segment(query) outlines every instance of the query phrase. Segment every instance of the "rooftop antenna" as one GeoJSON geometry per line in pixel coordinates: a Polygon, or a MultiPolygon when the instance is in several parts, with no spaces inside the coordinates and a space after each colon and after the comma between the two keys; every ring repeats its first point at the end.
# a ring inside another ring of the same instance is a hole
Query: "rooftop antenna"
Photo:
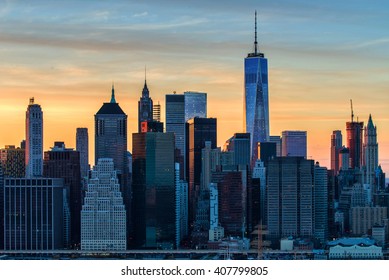
{"type": "Polygon", "coordinates": [[[257,55],[257,44],[258,46],[257,37],[257,12],[255,9],[255,36],[254,49],[255,47],[254,52],[254,54],[257,55]]]}
{"type": "Polygon", "coordinates": [[[353,112],[353,108],[352,99],[350,99],[351,109],[351,120],[353,123],[354,113],[353,112]]]}

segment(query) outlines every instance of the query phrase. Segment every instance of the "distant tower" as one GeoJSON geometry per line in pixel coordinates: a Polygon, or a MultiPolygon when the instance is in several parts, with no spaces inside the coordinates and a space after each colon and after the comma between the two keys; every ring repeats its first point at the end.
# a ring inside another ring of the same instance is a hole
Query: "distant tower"
{"type": "Polygon", "coordinates": [[[25,156],[26,164],[26,178],[37,177],[41,177],[43,170],[43,113],[40,105],[34,103],[34,98],[31,98],[26,113],[26,158],[25,156]]]}
{"type": "Polygon", "coordinates": [[[282,156],[297,156],[306,158],[307,156],[307,132],[305,131],[283,131],[282,134],[282,156]]]}
{"type": "Polygon", "coordinates": [[[350,168],[354,169],[355,168],[360,168],[362,164],[362,140],[363,126],[363,122],[354,122],[354,116],[352,104],[352,100],[351,102],[351,122],[347,122],[346,124],[347,138],[347,147],[349,148],[350,164],[350,168]]]}
{"type": "Polygon", "coordinates": [[[120,185],[120,189],[122,193],[127,212],[130,210],[130,188],[128,184],[128,172],[127,145],[127,116],[116,101],[114,88],[112,88],[111,101],[108,103],[104,103],[95,116],[95,165],[97,165],[100,158],[113,158],[114,168],[117,172],[120,185]]]}
{"type": "Polygon", "coordinates": [[[70,220],[71,227],[70,232],[70,243],[67,245],[73,248],[78,248],[80,241],[80,213],[82,205],[81,198],[81,187],[80,164],[80,153],[72,149],[66,148],[64,142],[55,142],[50,151],[44,151],[44,161],[43,176],[51,178],[62,178],[63,180],[64,186],[67,192],[67,201],[69,202],[71,222],[70,220]]]}
{"type": "Polygon", "coordinates": [[[371,115],[369,115],[369,120],[364,132],[364,164],[366,167],[366,183],[373,185],[375,181],[375,173],[378,166],[378,151],[377,134],[377,130],[376,126],[374,126],[371,115]]]}
{"type": "Polygon", "coordinates": [[[206,118],[207,116],[207,93],[201,92],[190,91],[186,91],[185,93],[184,91],[185,105],[185,121],[187,121],[195,117],[206,118]]]}
{"type": "MultiPolygon", "coordinates": [[[[144,122],[149,122],[153,121],[153,102],[151,98],[149,96],[149,90],[147,86],[146,80],[146,76],[145,76],[145,80],[144,87],[142,91],[142,95],[139,101],[138,102],[138,132],[141,132],[142,128],[141,123],[144,122]]],[[[145,74],[146,75],[146,71],[145,74]]]]}
{"type": "Polygon", "coordinates": [[[334,171],[336,175],[339,171],[339,152],[342,148],[342,134],[340,130],[334,130],[331,136],[331,170],[335,170],[334,171]]]}
{"type": "Polygon", "coordinates": [[[132,152],[133,160],[133,178],[132,187],[133,207],[132,211],[134,228],[134,247],[139,248],[160,248],[160,247],[172,249],[176,244],[176,182],[174,156],[174,133],[148,132],[145,133],[133,133],[133,148],[132,152]]]}
{"type": "Polygon", "coordinates": [[[81,213],[81,250],[105,250],[109,251],[116,250],[126,250],[126,212],[115,169],[113,159],[99,158],[97,164],[94,168],[89,179],[88,186],[84,203],[81,213]]]}
{"type": "Polygon", "coordinates": [[[88,146],[89,148],[88,141],[88,128],[77,128],[76,133],[76,150],[80,152],[80,157],[81,177],[83,177],[84,178],[88,176],[89,166],[89,157],[88,146]]]}
{"type": "Polygon", "coordinates": [[[268,237],[273,241],[278,242],[279,238],[292,236],[295,237],[312,237],[314,233],[314,188],[314,161],[304,159],[300,157],[278,157],[269,161],[267,169],[267,187],[266,191],[267,201],[267,222],[269,233],[268,237]]]}
{"type": "Polygon", "coordinates": [[[159,122],[161,121],[161,106],[158,101],[158,104],[154,104],[153,107],[153,120],[159,122]]]}
{"type": "Polygon", "coordinates": [[[189,211],[189,223],[192,224],[195,217],[197,201],[196,201],[200,188],[200,180],[202,158],[201,160],[202,150],[205,146],[205,141],[210,141],[212,150],[216,148],[217,138],[217,118],[202,118],[196,117],[188,121],[189,141],[189,211]]]}
{"type": "Polygon", "coordinates": [[[244,67],[245,71],[244,76],[245,83],[244,106],[244,122],[245,132],[250,133],[251,141],[251,165],[253,166],[258,157],[257,142],[269,142],[269,112],[268,89],[268,65],[267,60],[264,56],[264,54],[258,51],[257,32],[257,14],[255,11],[255,30],[254,53],[249,53],[245,60],[244,67]]]}

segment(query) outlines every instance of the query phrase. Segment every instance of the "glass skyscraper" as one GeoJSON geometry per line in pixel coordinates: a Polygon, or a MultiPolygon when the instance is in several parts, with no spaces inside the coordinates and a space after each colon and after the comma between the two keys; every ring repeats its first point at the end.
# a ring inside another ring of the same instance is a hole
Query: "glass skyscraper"
{"type": "Polygon", "coordinates": [[[255,32],[254,53],[249,53],[245,60],[244,66],[245,70],[245,78],[244,113],[244,120],[245,132],[250,133],[251,141],[251,152],[252,164],[254,163],[258,156],[257,142],[269,142],[269,115],[268,92],[268,68],[267,59],[265,58],[263,53],[259,52],[257,48],[256,13],[255,14],[255,32]]]}

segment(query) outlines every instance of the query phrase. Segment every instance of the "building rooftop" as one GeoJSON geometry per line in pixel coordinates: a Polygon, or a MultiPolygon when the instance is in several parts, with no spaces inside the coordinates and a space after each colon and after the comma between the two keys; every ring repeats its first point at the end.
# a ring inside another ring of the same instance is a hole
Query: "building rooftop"
{"type": "Polygon", "coordinates": [[[121,109],[118,103],[104,103],[103,105],[96,114],[110,114],[121,115],[125,115],[124,111],[121,109]]]}
{"type": "Polygon", "coordinates": [[[340,245],[341,246],[352,246],[356,245],[363,246],[370,246],[375,245],[376,241],[370,238],[364,237],[355,237],[351,238],[343,237],[345,238],[341,238],[331,241],[330,241],[326,244],[331,247],[334,246],[340,245]]]}

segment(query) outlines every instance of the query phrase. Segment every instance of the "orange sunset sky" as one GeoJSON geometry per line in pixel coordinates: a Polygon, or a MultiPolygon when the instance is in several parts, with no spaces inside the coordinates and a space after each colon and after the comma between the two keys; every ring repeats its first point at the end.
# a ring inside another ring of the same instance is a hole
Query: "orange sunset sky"
{"type": "Polygon", "coordinates": [[[77,126],[89,128],[90,164],[94,164],[94,115],[103,103],[110,100],[111,84],[115,84],[116,100],[128,115],[128,150],[132,150],[132,133],[137,131],[137,105],[144,83],[144,67],[147,66],[147,83],[154,103],[161,102],[163,122],[165,113],[165,94],[174,92],[199,91],[208,92],[208,117],[216,117],[218,124],[218,146],[235,133],[243,131],[243,64],[245,56],[253,50],[254,32],[254,10],[258,10],[259,26],[258,31],[260,51],[268,58],[269,70],[270,135],[280,135],[282,130],[308,130],[308,157],[317,160],[322,165],[329,167],[330,149],[330,136],[333,130],[342,129],[344,144],[346,139],[345,124],[351,117],[349,99],[353,99],[355,116],[366,123],[370,112],[378,131],[379,159],[385,173],[389,171],[389,39],[388,35],[389,25],[387,3],[375,0],[367,7],[365,1],[353,1],[352,7],[332,1],[223,1],[223,6],[205,1],[179,1],[172,0],[141,3],[137,1],[33,1],[5,1],[0,10],[0,145],[18,145],[25,136],[25,113],[31,96],[44,110],[44,150],[48,150],[55,141],[65,141],[67,147],[75,147],[75,134],[77,126]]]}

